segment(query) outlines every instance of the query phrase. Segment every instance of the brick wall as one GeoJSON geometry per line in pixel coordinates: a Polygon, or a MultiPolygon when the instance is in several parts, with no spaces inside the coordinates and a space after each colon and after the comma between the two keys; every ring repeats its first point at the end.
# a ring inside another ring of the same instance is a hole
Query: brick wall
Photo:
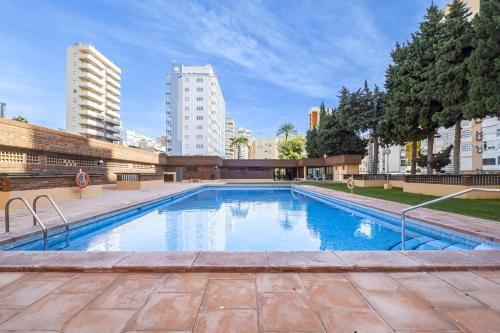
{"type": "MultiPolygon", "coordinates": [[[[26,177],[0,177],[0,191],[15,191],[28,190],[43,189],[65,187],[75,187],[75,175],[59,175],[57,176],[48,176],[26,177]]],[[[90,175],[90,181],[91,185],[98,185],[103,183],[103,176],[99,175],[90,175]]]]}

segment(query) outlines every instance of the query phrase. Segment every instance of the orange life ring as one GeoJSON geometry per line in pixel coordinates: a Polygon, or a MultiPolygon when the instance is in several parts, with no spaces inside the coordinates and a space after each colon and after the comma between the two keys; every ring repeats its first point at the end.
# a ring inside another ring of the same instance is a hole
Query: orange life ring
{"type": "Polygon", "coordinates": [[[75,183],[78,187],[83,188],[84,188],[90,185],[90,178],[88,174],[85,172],[81,171],[79,172],[78,172],[75,178],[75,183]]]}

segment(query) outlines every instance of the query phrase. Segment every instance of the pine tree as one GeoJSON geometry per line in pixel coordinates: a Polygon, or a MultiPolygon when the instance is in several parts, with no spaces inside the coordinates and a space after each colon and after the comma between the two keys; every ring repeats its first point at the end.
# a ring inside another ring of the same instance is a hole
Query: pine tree
{"type": "Polygon", "coordinates": [[[443,106],[443,110],[435,114],[433,119],[443,126],[447,128],[454,126],[455,130],[455,134],[453,154],[453,172],[458,175],[460,168],[461,121],[467,118],[463,110],[468,101],[468,92],[469,88],[468,71],[467,65],[469,57],[473,49],[473,32],[471,24],[468,19],[471,14],[468,8],[460,0],[454,0],[449,8],[449,13],[445,17],[442,31],[437,48],[436,55],[437,59],[436,66],[437,82],[439,98],[443,106]]]}
{"type": "Polygon", "coordinates": [[[307,131],[306,138],[306,148],[307,156],[310,158],[317,158],[322,157],[322,155],[319,149],[318,140],[318,130],[316,127],[315,129],[309,130],[307,131]]]}
{"type": "MultiPolygon", "coordinates": [[[[416,62],[415,71],[416,83],[415,81],[416,103],[420,113],[418,125],[427,136],[427,165],[432,165],[434,142],[434,138],[438,127],[438,124],[433,117],[433,115],[443,110],[442,105],[439,99],[436,72],[436,49],[443,27],[443,14],[435,5],[431,5],[427,10],[427,14],[419,26],[419,30],[414,37],[413,42],[415,49],[416,62]]],[[[433,169],[429,167],[426,174],[432,174],[433,169]]]]}
{"type": "Polygon", "coordinates": [[[465,111],[467,118],[482,118],[488,116],[500,116],[500,1],[496,0],[481,0],[479,15],[476,15],[472,22],[474,34],[474,49],[470,55],[468,64],[469,72],[468,80],[470,84],[469,91],[469,99],[465,111]]]}

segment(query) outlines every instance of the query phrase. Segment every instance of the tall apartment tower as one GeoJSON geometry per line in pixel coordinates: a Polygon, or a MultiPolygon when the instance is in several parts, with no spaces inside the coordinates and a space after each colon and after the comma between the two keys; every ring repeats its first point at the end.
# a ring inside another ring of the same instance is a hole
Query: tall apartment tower
{"type": "Polygon", "coordinates": [[[201,155],[210,156],[225,156],[225,103],[219,83],[211,65],[201,66],[187,66],[172,64],[171,72],[166,78],[166,96],[167,132],[167,154],[172,155],[197,156],[201,155]]]}
{"type": "Polygon", "coordinates": [[[91,45],[87,44],[74,44],[67,49],[67,92],[66,129],[70,132],[110,142],[119,142],[120,124],[120,80],[121,70],[107,58],[91,45]]]}
{"type": "Polygon", "coordinates": [[[235,159],[236,156],[234,147],[231,146],[231,141],[235,136],[235,123],[234,119],[230,118],[225,118],[225,158],[228,159],[235,159]]]}

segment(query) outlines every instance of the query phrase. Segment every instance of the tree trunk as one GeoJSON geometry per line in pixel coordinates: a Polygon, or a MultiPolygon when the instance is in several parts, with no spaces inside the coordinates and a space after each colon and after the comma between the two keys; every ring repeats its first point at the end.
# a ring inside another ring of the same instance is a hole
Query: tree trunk
{"type": "Polygon", "coordinates": [[[414,175],[416,174],[416,168],[417,150],[417,140],[413,140],[415,141],[412,141],[411,154],[411,174],[414,175]]]}
{"type": "Polygon", "coordinates": [[[378,138],[374,136],[372,137],[373,141],[373,163],[371,172],[372,174],[376,174],[378,173],[379,159],[379,145],[378,138]]]}
{"type": "Polygon", "coordinates": [[[455,134],[453,152],[453,173],[457,175],[459,174],[460,170],[460,160],[461,130],[461,122],[459,119],[455,124],[455,134]]]}
{"type": "Polygon", "coordinates": [[[433,158],[434,137],[434,133],[432,133],[428,135],[427,140],[427,145],[428,143],[427,150],[427,175],[432,175],[433,173],[433,169],[431,166],[433,158]]]}

